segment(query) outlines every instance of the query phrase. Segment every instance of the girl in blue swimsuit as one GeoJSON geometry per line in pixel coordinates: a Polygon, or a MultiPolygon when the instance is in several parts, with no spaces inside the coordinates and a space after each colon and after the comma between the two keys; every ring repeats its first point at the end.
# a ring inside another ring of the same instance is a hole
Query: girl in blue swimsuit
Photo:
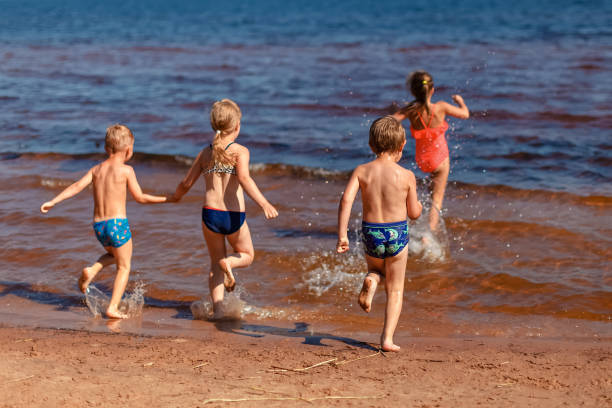
{"type": "Polygon", "coordinates": [[[209,287],[214,311],[218,310],[224,296],[224,289],[231,293],[235,286],[235,279],[232,272],[234,268],[246,267],[252,263],[254,256],[254,251],[250,232],[246,221],[244,191],[263,209],[266,218],[275,218],[278,214],[277,210],[266,200],[249,173],[249,149],[235,142],[240,132],[241,111],[236,103],[228,99],[214,102],[210,115],[210,123],[215,134],[213,142],[200,152],[187,174],[178,186],[173,198],[178,201],[186,194],[202,174],[205,181],[205,192],[202,213],[202,229],[211,260],[211,270],[209,276],[209,287]],[[226,238],[235,253],[227,254],[225,242],[226,238]]]}

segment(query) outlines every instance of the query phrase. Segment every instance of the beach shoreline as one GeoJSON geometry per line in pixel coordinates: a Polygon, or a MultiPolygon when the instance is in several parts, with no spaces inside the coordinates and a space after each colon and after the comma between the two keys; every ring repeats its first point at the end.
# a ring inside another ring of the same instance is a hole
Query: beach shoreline
{"type": "Polygon", "coordinates": [[[376,345],[342,337],[342,333],[334,333],[336,341],[316,341],[316,336],[263,335],[244,331],[248,322],[201,322],[198,336],[150,336],[77,330],[0,326],[0,392],[3,396],[0,407],[165,406],[247,406],[251,407],[310,406],[314,402],[317,406],[454,407],[471,407],[483,404],[499,407],[608,406],[612,401],[612,342],[608,339],[521,339],[473,337],[469,338],[440,338],[414,337],[402,342],[402,352],[380,354],[376,345]]]}

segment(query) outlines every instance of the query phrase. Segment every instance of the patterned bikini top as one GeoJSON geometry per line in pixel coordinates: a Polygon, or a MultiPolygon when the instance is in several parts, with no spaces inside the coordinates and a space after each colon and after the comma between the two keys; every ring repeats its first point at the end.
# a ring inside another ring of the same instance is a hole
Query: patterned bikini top
{"type": "MultiPolygon", "coordinates": [[[[216,163],[213,163],[215,164],[211,167],[201,172],[205,175],[214,173],[218,173],[236,175],[236,171],[235,166],[216,163]]],[[[231,142],[225,147],[225,151],[226,150],[235,142],[231,142]]],[[[212,149],[212,143],[208,146],[212,149]]]]}

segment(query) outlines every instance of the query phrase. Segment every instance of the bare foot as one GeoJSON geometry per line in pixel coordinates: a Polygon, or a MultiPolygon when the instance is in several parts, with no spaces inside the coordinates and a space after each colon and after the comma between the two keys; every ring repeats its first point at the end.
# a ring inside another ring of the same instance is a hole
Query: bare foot
{"type": "Polygon", "coordinates": [[[112,319],[124,319],[128,318],[128,315],[124,313],[121,313],[116,307],[112,307],[110,305],[107,309],[105,315],[106,313],[107,318],[112,319]]]}
{"type": "Polygon", "coordinates": [[[88,287],[92,280],[95,275],[95,273],[93,273],[89,267],[87,267],[82,270],[82,273],[78,281],[78,285],[80,290],[84,293],[86,293],[88,287]]]}
{"type": "Polygon", "coordinates": [[[395,345],[393,342],[382,342],[381,345],[381,350],[387,352],[399,352],[400,350],[400,346],[395,345]]]}
{"type": "Polygon", "coordinates": [[[224,281],[223,283],[225,288],[228,292],[232,292],[234,290],[236,282],[234,277],[232,273],[232,270],[228,263],[226,259],[219,260],[219,264],[224,273],[224,281]]]}
{"type": "Polygon", "coordinates": [[[369,275],[365,277],[361,291],[359,295],[358,302],[362,309],[368,314],[371,310],[371,306],[372,300],[376,290],[378,284],[374,278],[369,275]]]}

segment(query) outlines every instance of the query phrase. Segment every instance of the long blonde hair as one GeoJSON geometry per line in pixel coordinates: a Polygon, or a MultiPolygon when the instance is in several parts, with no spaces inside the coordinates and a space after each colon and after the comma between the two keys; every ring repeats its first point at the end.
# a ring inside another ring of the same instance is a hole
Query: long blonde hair
{"type": "Polygon", "coordinates": [[[229,99],[224,99],[214,103],[211,110],[210,117],[211,128],[216,132],[212,144],[212,159],[213,163],[217,163],[223,165],[234,165],[234,159],[226,152],[225,147],[221,145],[221,137],[234,131],[239,124],[241,119],[241,113],[240,109],[236,103],[229,99]]]}

